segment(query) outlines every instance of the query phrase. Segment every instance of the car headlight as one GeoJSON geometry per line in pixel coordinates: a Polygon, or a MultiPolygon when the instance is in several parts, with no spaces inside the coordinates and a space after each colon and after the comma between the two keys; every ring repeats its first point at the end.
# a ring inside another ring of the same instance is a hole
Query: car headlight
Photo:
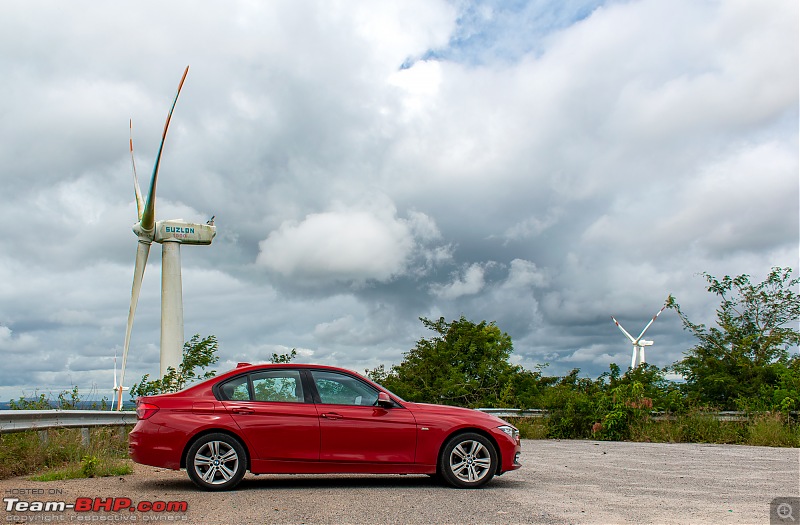
{"type": "Polygon", "coordinates": [[[511,425],[502,425],[497,428],[507,434],[512,440],[517,441],[519,438],[519,430],[511,425]]]}

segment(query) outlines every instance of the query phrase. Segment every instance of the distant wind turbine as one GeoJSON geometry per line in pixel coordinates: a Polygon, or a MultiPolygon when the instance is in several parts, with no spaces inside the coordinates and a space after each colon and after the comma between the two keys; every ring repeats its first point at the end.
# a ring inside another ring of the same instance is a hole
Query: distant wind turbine
{"type": "Polygon", "coordinates": [[[183,219],[155,221],[156,188],[161,157],[170,121],[182,87],[189,70],[187,65],[180,82],[178,89],[167,117],[154,166],[152,177],[146,202],[142,198],[134,161],[132,137],[130,147],[138,220],[132,228],[138,239],[130,306],[124,343],[120,380],[117,392],[117,408],[122,409],[122,394],[132,327],[151,243],[156,242],[162,245],[161,326],[160,355],[160,377],[164,376],[170,366],[177,370],[181,363],[184,340],[180,248],[181,244],[198,245],[210,245],[216,233],[213,219],[204,224],[186,223],[183,219]]]}
{"type": "Polygon", "coordinates": [[[110,410],[113,411],[115,406],[115,402],[119,399],[119,408],[121,411],[122,400],[121,402],[122,391],[129,390],[129,388],[118,385],[117,380],[117,356],[115,351],[114,360],[114,386],[113,388],[114,394],[111,401],[111,406],[110,410]]]}
{"type": "Polygon", "coordinates": [[[655,314],[650,321],[644,328],[637,338],[632,337],[620,324],[612,315],[611,317],[615,324],[630,341],[633,345],[631,368],[635,368],[640,365],[645,363],[645,351],[644,347],[653,345],[653,341],[643,340],[642,338],[647,330],[661,313],[665,310],[667,305],[665,304],[658,313],[655,314]]]}

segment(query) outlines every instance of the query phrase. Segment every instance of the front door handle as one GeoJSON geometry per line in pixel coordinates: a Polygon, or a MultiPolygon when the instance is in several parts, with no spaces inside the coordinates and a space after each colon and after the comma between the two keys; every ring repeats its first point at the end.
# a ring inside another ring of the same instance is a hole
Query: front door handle
{"type": "Polygon", "coordinates": [[[254,410],[249,408],[243,407],[234,407],[230,410],[235,414],[242,414],[240,415],[253,414],[254,410]]]}
{"type": "Polygon", "coordinates": [[[320,417],[330,420],[336,420],[341,419],[344,417],[343,416],[337,413],[322,413],[320,417]]]}

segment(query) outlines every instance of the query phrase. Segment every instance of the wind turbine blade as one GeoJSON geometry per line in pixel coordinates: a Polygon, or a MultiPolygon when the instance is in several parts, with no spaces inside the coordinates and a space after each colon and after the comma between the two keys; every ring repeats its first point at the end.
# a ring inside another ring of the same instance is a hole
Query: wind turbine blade
{"type": "Polygon", "coordinates": [[[137,220],[141,221],[144,209],[144,202],[141,194],[135,163],[134,153],[132,139],[132,119],[129,120],[130,134],[129,142],[132,167],[133,173],[135,194],[137,207],[137,220]]]}
{"type": "Polygon", "coordinates": [[[653,317],[650,321],[641,332],[636,340],[638,342],[643,336],[646,331],[652,324],[656,319],[666,308],[666,303],[659,312],[653,316],[653,317]]]}
{"type": "Polygon", "coordinates": [[[635,344],[636,341],[634,339],[619,323],[613,316],[611,317],[615,324],[625,335],[631,342],[635,344]]]}
{"type": "Polygon", "coordinates": [[[118,401],[118,408],[121,409],[122,385],[124,385],[127,358],[129,347],[131,333],[143,277],[150,249],[150,244],[140,241],[137,246],[137,250],[133,281],[130,306],[123,349],[123,353],[119,384],[117,393],[118,401]]]}
{"type": "Polygon", "coordinates": [[[164,144],[171,118],[180,93],[181,89],[189,70],[189,66],[187,66],[180,81],[176,94],[166,120],[162,135],[162,139],[158,150],[150,186],[142,217],[140,222],[142,229],[149,231],[153,229],[155,224],[155,195],[158,173],[164,144]]]}

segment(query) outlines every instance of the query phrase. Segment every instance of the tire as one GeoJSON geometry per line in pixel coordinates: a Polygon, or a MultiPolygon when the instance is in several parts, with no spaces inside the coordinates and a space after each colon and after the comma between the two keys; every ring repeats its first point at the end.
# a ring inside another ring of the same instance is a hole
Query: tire
{"type": "Polygon", "coordinates": [[[481,487],[490,481],[496,472],[498,463],[498,456],[494,446],[490,440],[482,435],[475,433],[463,433],[454,436],[447,441],[444,447],[440,458],[439,473],[444,480],[450,485],[457,488],[477,488],[481,487]]]}
{"type": "Polygon", "coordinates": [[[205,435],[196,440],[188,450],[186,460],[186,468],[189,478],[201,489],[212,491],[221,491],[233,489],[241,480],[246,473],[247,461],[245,449],[237,439],[229,435],[221,433],[214,433],[205,435]]]}

